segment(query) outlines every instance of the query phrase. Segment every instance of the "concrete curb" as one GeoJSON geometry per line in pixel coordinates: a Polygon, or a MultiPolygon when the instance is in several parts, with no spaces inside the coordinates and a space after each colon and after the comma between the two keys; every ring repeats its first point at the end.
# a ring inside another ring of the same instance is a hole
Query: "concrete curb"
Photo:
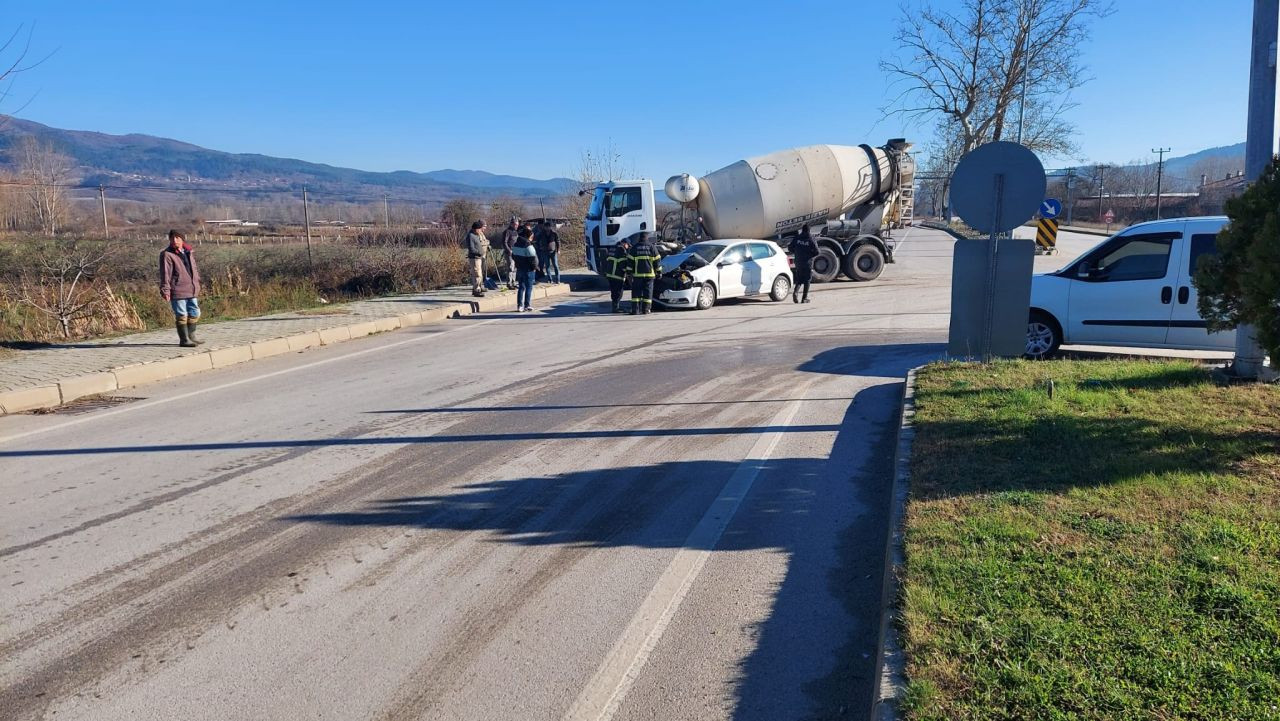
{"type": "Polygon", "coordinates": [[[890,525],[886,548],[885,586],[881,617],[880,642],[877,665],[878,689],[871,716],[874,721],[895,721],[900,718],[898,706],[906,687],[905,656],[901,646],[898,630],[900,585],[899,578],[905,560],[904,549],[904,521],[908,492],[911,453],[914,436],[915,394],[917,372],[925,366],[919,366],[908,371],[905,381],[894,463],[894,478],[891,492],[890,525]]]}
{"type": "MultiPolygon", "coordinates": [[[[362,321],[357,323],[180,356],[159,361],[123,366],[108,371],[63,379],[43,386],[0,392],[0,415],[4,415],[55,407],[85,396],[110,392],[190,374],[354,339],[377,333],[417,326],[472,314],[515,309],[516,293],[508,292],[467,301],[455,301],[422,311],[362,321]]],[[[570,293],[570,285],[563,284],[535,286],[533,296],[537,299],[546,299],[570,293]]]]}

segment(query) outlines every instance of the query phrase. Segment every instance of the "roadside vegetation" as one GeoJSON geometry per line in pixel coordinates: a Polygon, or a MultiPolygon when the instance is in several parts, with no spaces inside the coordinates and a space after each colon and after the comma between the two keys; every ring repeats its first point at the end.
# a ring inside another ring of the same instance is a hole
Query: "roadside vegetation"
{"type": "MultiPolygon", "coordinates": [[[[194,244],[203,279],[202,308],[208,320],[230,319],[305,308],[380,295],[436,288],[464,281],[465,265],[461,250],[447,238],[424,237],[419,234],[371,234],[350,243],[313,245],[310,263],[306,247],[295,244],[276,246],[194,244]]],[[[165,243],[62,238],[18,238],[0,241],[0,342],[11,348],[26,344],[88,338],[168,326],[172,313],[157,291],[157,258],[165,243]]]]}
{"type": "Polygon", "coordinates": [[[1205,368],[1189,362],[1065,361],[935,365],[919,374],[902,597],[902,623],[910,682],[905,706],[910,719],[1280,719],[1280,397],[1271,385],[1216,386],[1205,368]]]}

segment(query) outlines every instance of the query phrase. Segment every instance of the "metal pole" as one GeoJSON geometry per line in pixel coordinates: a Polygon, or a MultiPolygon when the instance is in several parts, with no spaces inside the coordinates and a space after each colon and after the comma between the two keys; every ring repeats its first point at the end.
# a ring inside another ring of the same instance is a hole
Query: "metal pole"
{"type": "Polygon", "coordinates": [[[101,184],[98,189],[99,191],[104,233],[104,238],[109,238],[109,230],[107,212],[105,197],[105,189],[101,184]]]}
{"type": "Polygon", "coordinates": [[[1100,164],[1097,166],[1099,177],[1099,187],[1098,192],[1099,196],[1098,219],[1099,224],[1103,222],[1103,194],[1105,186],[1104,180],[1105,176],[1105,166],[1100,164]]]}
{"type": "Polygon", "coordinates": [[[1023,73],[1021,91],[1019,115],[1017,141],[1018,145],[1023,143],[1023,135],[1025,111],[1027,83],[1027,69],[1024,68],[1023,73]]]}
{"type": "Polygon", "coordinates": [[[1072,182],[1074,178],[1074,168],[1068,169],[1066,181],[1066,212],[1065,225],[1070,226],[1072,223],[1072,182]]]}
{"type": "MultiPolygon", "coordinates": [[[[1252,47],[1250,72],[1245,171],[1247,181],[1252,182],[1258,179],[1274,155],[1276,138],[1275,111],[1277,73],[1276,68],[1279,3],[1274,0],[1254,0],[1252,47]]],[[[1242,324],[1237,328],[1235,354],[1233,368],[1237,377],[1258,378],[1263,370],[1264,351],[1258,344],[1254,327],[1242,324]]]]}
{"type": "Polygon", "coordinates": [[[384,192],[384,229],[389,229],[389,219],[388,200],[388,196],[384,192]]]}
{"type": "Polygon", "coordinates": [[[1162,174],[1163,164],[1163,155],[1171,150],[1171,148],[1160,148],[1158,149],[1152,149],[1152,153],[1158,153],[1159,157],[1158,163],[1157,174],[1156,203],[1156,220],[1161,219],[1162,174]]]}
{"type": "Polygon", "coordinates": [[[312,238],[311,233],[311,228],[309,220],[309,207],[306,187],[304,186],[303,191],[304,213],[304,221],[306,232],[306,242],[309,270],[313,269],[313,265],[311,245],[312,238]]]}
{"type": "Polygon", "coordinates": [[[981,354],[982,362],[987,365],[993,361],[992,345],[997,271],[998,248],[1000,232],[996,229],[1001,223],[1003,212],[1003,194],[1005,177],[1002,173],[996,175],[994,181],[995,194],[993,204],[992,228],[989,245],[987,276],[984,291],[985,304],[981,354]]]}

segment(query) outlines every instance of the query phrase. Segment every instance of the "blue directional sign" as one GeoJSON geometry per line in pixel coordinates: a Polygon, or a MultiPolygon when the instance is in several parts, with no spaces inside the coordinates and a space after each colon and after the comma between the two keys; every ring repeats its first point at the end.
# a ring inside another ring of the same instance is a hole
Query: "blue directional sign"
{"type": "Polygon", "coordinates": [[[1059,200],[1050,198],[1041,202],[1039,211],[1042,218],[1047,219],[1055,219],[1061,212],[1061,204],[1059,200]]]}

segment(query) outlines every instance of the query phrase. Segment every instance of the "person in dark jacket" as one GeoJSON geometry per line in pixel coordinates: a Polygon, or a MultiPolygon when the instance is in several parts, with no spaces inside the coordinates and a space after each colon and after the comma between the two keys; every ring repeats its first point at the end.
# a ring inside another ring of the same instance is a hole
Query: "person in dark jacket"
{"type": "Polygon", "coordinates": [[[536,282],[537,260],[536,250],[533,244],[530,231],[526,228],[521,228],[516,242],[513,248],[513,256],[516,268],[517,280],[517,310],[521,312],[529,312],[533,310],[531,306],[532,289],[536,282]]]}
{"type": "Polygon", "coordinates": [[[628,253],[632,275],[632,303],[631,314],[650,314],[652,309],[652,296],[655,279],[659,270],[660,256],[656,248],[649,240],[649,234],[642,231],[636,235],[637,240],[628,253]]]}
{"type": "Polygon", "coordinates": [[[553,224],[543,219],[545,256],[543,260],[543,268],[546,278],[552,283],[560,284],[560,271],[558,260],[559,244],[560,240],[553,224]]]}
{"type": "Polygon", "coordinates": [[[169,245],[159,256],[159,286],[162,297],[170,303],[175,317],[175,325],[181,347],[194,347],[204,342],[196,338],[196,328],[200,312],[198,298],[201,288],[199,270],[191,248],[186,244],[183,234],[176,230],[170,230],[168,234],[169,245]]]}
{"type": "Polygon", "coordinates": [[[630,260],[629,256],[630,246],[628,240],[624,239],[614,246],[606,260],[606,277],[609,281],[612,312],[617,313],[624,312],[620,305],[627,275],[630,271],[630,260]]]}
{"type": "Polygon", "coordinates": [[[532,242],[535,249],[538,263],[536,276],[538,281],[543,281],[547,279],[546,234],[546,230],[545,219],[539,221],[532,227],[532,242]]]}
{"type": "Polygon", "coordinates": [[[794,268],[793,303],[810,303],[808,296],[810,290],[813,260],[818,254],[819,249],[811,235],[810,229],[807,225],[802,227],[798,236],[792,240],[788,247],[788,251],[792,254],[794,261],[794,268]],[[801,286],[803,286],[803,297],[801,297],[801,286]]]}

